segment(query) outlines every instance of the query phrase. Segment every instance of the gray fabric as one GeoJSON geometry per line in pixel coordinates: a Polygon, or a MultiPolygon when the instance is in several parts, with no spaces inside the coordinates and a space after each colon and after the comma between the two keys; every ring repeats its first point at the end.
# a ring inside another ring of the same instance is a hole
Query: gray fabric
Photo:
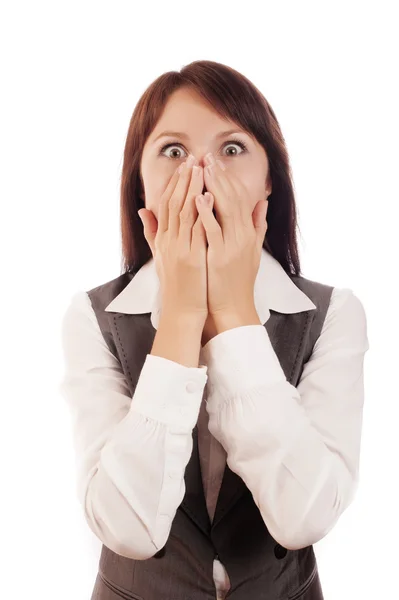
{"type": "MultiPolygon", "coordinates": [[[[193,451],[185,472],[186,494],[176,513],[168,540],[164,548],[148,560],[135,560],[118,555],[103,544],[99,564],[99,570],[90,600],[115,600],[119,598],[146,600],[216,600],[216,592],[213,576],[213,561],[217,556],[228,572],[231,588],[226,597],[230,600],[323,600],[316,559],[312,546],[296,550],[286,550],[272,538],[250,491],[241,478],[226,465],[213,522],[209,519],[202,482],[198,449],[197,426],[193,430],[193,451]]],[[[318,309],[291,314],[285,314],[272,310],[268,321],[264,324],[288,382],[296,387],[322,328],[334,287],[291,275],[292,280],[311,300],[318,309]]],[[[147,355],[151,350],[156,332],[151,323],[150,314],[130,314],[105,312],[104,308],[121,292],[135,274],[124,274],[87,292],[90,299],[103,335],[111,351],[121,363],[132,397],[147,355]]]]}

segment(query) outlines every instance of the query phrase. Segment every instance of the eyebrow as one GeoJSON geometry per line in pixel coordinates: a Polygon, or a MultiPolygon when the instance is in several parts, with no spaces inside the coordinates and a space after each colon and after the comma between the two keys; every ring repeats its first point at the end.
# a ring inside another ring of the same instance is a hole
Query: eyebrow
{"type": "MultiPolygon", "coordinates": [[[[159,138],[166,136],[175,137],[179,137],[187,140],[189,137],[188,135],[182,132],[170,131],[164,131],[156,137],[153,141],[154,144],[159,138]]],[[[219,139],[227,136],[233,134],[237,134],[235,133],[242,134],[246,132],[239,130],[235,129],[231,129],[231,130],[224,131],[219,133],[215,136],[215,139],[219,139]]]]}

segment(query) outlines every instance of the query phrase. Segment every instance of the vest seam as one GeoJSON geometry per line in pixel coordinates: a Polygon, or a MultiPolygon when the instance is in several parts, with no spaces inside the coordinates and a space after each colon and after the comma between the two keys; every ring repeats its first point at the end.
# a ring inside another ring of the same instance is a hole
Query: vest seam
{"type": "Polygon", "coordinates": [[[312,570],[312,571],[308,577],[295,592],[290,593],[288,596],[288,600],[299,600],[302,595],[307,591],[313,582],[315,578],[318,571],[317,565],[316,561],[312,570]]]}
{"type": "Polygon", "coordinates": [[[122,349],[123,357],[129,376],[132,385],[134,388],[134,384],[132,376],[126,355],[125,354],[121,338],[120,337],[119,330],[116,321],[116,316],[113,316],[112,318],[114,325],[115,330],[118,338],[119,343],[119,347],[122,349]]]}
{"type": "Polygon", "coordinates": [[[115,593],[119,595],[126,600],[143,600],[142,596],[133,593],[128,590],[124,589],[119,586],[115,584],[106,577],[103,572],[99,568],[99,575],[104,584],[115,593]]]}
{"type": "Polygon", "coordinates": [[[305,324],[303,328],[302,333],[298,347],[298,351],[290,374],[289,381],[291,382],[297,366],[301,350],[302,350],[304,341],[305,332],[308,331],[308,324],[311,316],[310,312],[308,312],[305,324]]]}

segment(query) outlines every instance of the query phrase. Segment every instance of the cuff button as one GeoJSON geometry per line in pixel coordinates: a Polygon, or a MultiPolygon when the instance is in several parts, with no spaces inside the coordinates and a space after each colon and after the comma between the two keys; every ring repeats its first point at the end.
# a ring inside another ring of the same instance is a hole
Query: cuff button
{"type": "Polygon", "coordinates": [[[190,393],[197,392],[199,388],[198,389],[198,384],[195,382],[191,381],[186,384],[186,391],[190,393]]]}

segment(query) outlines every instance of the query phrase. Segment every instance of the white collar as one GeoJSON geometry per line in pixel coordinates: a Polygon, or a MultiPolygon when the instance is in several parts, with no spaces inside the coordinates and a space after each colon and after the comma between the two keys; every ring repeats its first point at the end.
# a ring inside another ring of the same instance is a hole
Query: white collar
{"type": "MultiPolygon", "coordinates": [[[[296,313],[316,309],[316,305],[293,282],[280,264],[266,249],[262,248],[259,270],[256,277],[254,289],[254,303],[261,323],[265,324],[270,316],[270,309],[283,313],[296,313]]],[[[129,283],[106,307],[104,311],[131,314],[151,313],[151,322],[154,328],[157,329],[161,306],[160,287],[159,279],[156,271],[154,257],[142,266],[129,283]]]]}

